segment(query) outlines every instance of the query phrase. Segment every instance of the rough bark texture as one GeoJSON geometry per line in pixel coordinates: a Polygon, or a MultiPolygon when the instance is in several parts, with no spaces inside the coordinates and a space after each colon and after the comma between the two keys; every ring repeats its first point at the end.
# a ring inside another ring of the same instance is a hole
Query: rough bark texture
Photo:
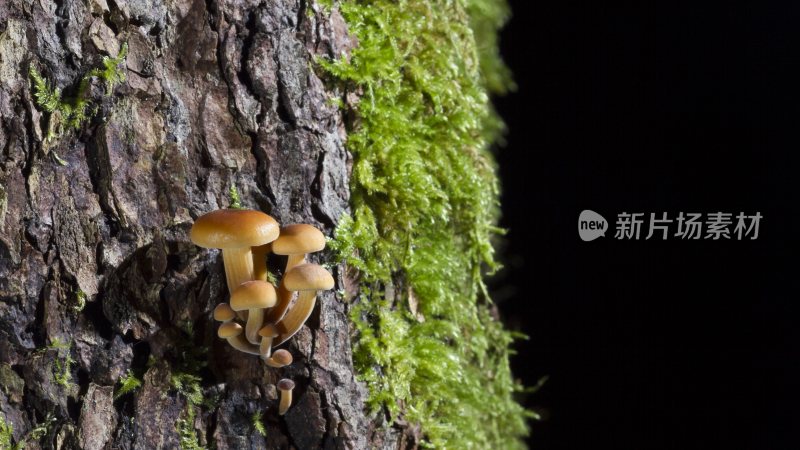
{"type": "MultiPolygon", "coordinates": [[[[145,449],[180,448],[177,421],[187,417],[188,401],[171,379],[177,374],[195,370],[209,403],[197,407],[193,427],[199,443],[220,449],[275,448],[361,448],[398,445],[399,432],[371,437],[372,426],[363,411],[364,388],[354,381],[346,305],[334,291],[323,294],[308,325],[288,344],[296,362],[286,369],[271,369],[218,339],[210,311],[227,297],[220,254],[193,246],[186,236],[196,216],[229,205],[229,186],[237,185],[244,206],[266,211],[282,223],[313,223],[329,234],[348,204],[348,155],[344,147],[343,117],[328,99],[341,94],[328,91],[311,67],[314,55],[340,55],[354,44],[337,12],[323,14],[302,0],[4,0],[0,5],[0,343],[0,409],[16,441],[26,440],[27,448],[145,449]],[[100,64],[102,55],[114,55],[127,42],[126,81],[107,96],[96,78],[87,94],[100,108],[78,131],[66,132],[49,145],[42,143],[48,117],[36,105],[27,71],[32,66],[67,94],[76,90],[81,77],[100,64]],[[282,376],[296,381],[295,406],[282,418],[277,417],[277,392],[273,385],[282,376]],[[143,380],[141,388],[114,399],[119,380],[129,369],[143,380]],[[256,432],[250,416],[261,410],[267,438],[256,432]],[[85,295],[87,303],[81,310],[78,299],[85,295]],[[53,151],[68,163],[59,165],[53,151]],[[70,348],[53,348],[59,340],[70,348]],[[198,360],[209,365],[193,370],[198,360]]],[[[333,268],[340,289],[342,268],[333,268]]]]}

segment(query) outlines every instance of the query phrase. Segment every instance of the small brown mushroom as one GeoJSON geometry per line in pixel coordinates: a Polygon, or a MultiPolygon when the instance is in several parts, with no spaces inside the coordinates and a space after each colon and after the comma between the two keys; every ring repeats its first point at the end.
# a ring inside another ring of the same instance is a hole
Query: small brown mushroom
{"type": "Polygon", "coordinates": [[[198,218],[193,225],[190,234],[192,242],[202,247],[209,248],[221,248],[228,286],[230,293],[242,283],[254,279],[252,247],[267,244],[275,240],[279,233],[279,225],[272,217],[259,211],[231,209],[221,209],[206,214],[198,218]]]}
{"type": "Polygon", "coordinates": [[[260,339],[258,333],[263,325],[264,312],[265,308],[269,308],[275,305],[276,301],[276,295],[274,287],[270,283],[259,280],[253,280],[242,283],[235,289],[231,295],[231,308],[235,311],[249,310],[245,330],[245,335],[248,341],[253,344],[260,344],[260,339]]]}
{"type": "MultiPolygon", "coordinates": [[[[326,244],[325,237],[319,229],[307,224],[293,224],[281,228],[279,237],[271,245],[273,253],[280,255],[288,255],[287,262],[284,273],[288,273],[293,268],[305,262],[306,254],[320,251],[324,249],[326,244]]],[[[281,284],[277,287],[278,303],[267,315],[267,320],[274,323],[279,322],[285,314],[291,302],[292,294],[281,284]]]]}
{"type": "Polygon", "coordinates": [[[236,317],[236,312],[231,308],[229,304],[225,303],[221,303],[216,306],[213,312],[213,316],[215,320],[225,323],[229,322],[236,317]]]}
{"type": "Polygon", "coordinates": [[[292,380],[283,378],[277,383],[277,387],[281,393],[281,396],[278,411],[279,415],[284,415],[292,404],[292,391],[296,385],[292,380]]]}
{"type": "Polygon", "coordinates": [[[242,335],[243,331],[242,326],[235,322],[230,321],[224,323],[219,327],[218,332],[219,337],[227,340],[230,345],[240,351],[250,354],[259,355],[259,347],[254,345],[246,341],[242,335]]]}
{"type": "Polygon", "coordinates": [[[273,324],[267,324],[259,330],[259,334],[262,338],[260,346],[260,354],[263,360],[269,359],[271,356],[271,350],[273,339],[278,336],[278,332],[273,324]]]}
{"type": "Polygon", "coordinates": [[[324,249],[326,244],[325,237],[322,232],[312,225],[304,224],[293,224],[285,226],[280,229],[279,237],[272,244],[272,252],[278,255],[288,255],[287,263],[285,271],[287,272],[296,266],[303,263],[305,258],[306,254],[320,251],[324,249]]]}
{"type": "Polygon", "coordinates": [[[280,322],[276,324],[279,334],[273,346],[280,345],[296,334],[309,317],[316,303],[317,292],[321,290],[328,290],[334,287],[334,280],[330,273],[321,266],[314,264],[302,264],[292,269],[285,274],[281,284],[289,291],[298,291],[299,295],[293,307],[280,322]]]}
{"type": "Polygon", "coordinates": [[[284,349],[279,349],[274,352],[271,357],[265,360],[265,363],[269,366],[275,368],[279,368],[287,366],[292,364],[293,358],[290,352],[284,349]]]}

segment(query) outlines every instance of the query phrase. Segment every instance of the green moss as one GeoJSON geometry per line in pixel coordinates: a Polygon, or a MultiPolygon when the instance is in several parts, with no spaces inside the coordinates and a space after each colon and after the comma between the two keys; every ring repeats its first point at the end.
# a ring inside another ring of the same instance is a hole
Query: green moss
{"type": "Polygon", "coordinates": [[[352,216],[343,218],[331,245],[348,265],[359,270],[363,295],[353,309],[358,334],[354,349],[354,363],[370,389],[369,406],[387,409],[392,418],[420,424],[425,437],[424,446],[440,448],[522,448],[527,429],[526,419],[531,416],[512,397],[522,389],[510,376],[509,357],[513,335],[494,318],[482,276],[497,269],[491,238],[502,231],[495,226],[499,208],[499,190],[495,164],[489,150],[504,126],[491,108],[489,92],[502,92],[512,87],[509,75],[498,54],[496,32],[508,17],[508,8],[502,0],[371,0],[344,0],[338,5],[359,45],[348,59],[320,62],[326,71],[363,94],[357,107],[358,126],[349,132],[347,146],[354,156],[351,186],[352,216]]]}
{"type": "MultiPolygon", "coordinates": [[[[31,66],[29,72],[32,82],[33,92],[36,99],[36,104],[44,111],[48,113],[48,128],[45,138],[45,143],[51,142],[64,134],[71,129],[80,129],[84,122],[96,112],[97,106],[92,104],[87,95],[90,81],[92,77],[98,77],[106,86],[106,95],[111,95],[114,86],[125,80],[125,70],[118,67],[124,62],[127,55],[127,44],[123,44],[116,58],[103,57],[101,68],[91,69],[80,81],[76,93],[73,97],[63,98],[61,89],[48,83],[35,67],[31,66]]],[[[65,165],[67,164],[54,153],[54,157],[59,164],[65,165]]]]}
{"type": "Polygon", "coordinates": [[[78,289],[75,296],[75,304],[70,308],[77,314],[81,313],[85,307],[86,303],[86,294],[82,290],[78,289]]]}
{"type": "Polygon", "coordinates": [[[187,404],[184,413],[184,417],[179,418],[176,422],[175,427],[179,435],[180,441],[180,446],[182,450],[200,450],[205,449],[199,443],[197,435],[194,427],[194,423],[196,416],[195,408],[202,404],[204,399],[203,392],[200,382],[200,377],[191,374],[180,372],[172,373],[170,381],[171,387],[186,399],[187,404]]]}
{"type": "Polygon", "coordinates": [[[102,59],[102,68],[96,68],[89,72],[88,76],[83,78],[82,83],[88,83],[88,78],[92,76],[97,77],[105,83],[106,87],[106,95],[109,96],[112,94],[114,86],[125,81],[126,77],[125,72],[119,69],[119,65],[125,61],[128,49],[127,43],[124,43],[120,49],[117,57],[108,57],[104,56],[102,59]]]}
{"type": "Polygon", "coordinates": [[[200,405],[203,401],[203,392],[200,383],[201,379],[200,377],[189,373],[178,372],[172,374],[170,380],[171,387],[186,399],[190,405],[200,405]]]}
{"type": "Polygon", "coordinates": [[[116,400],[127,394],[132,392],[141,387],[142,381],[138,378],[135,375],[131,370],[128,370],[126,375],[122,376],[119,381],[120,385],[117,391],[114,395],[114,400],[116,400]]]}
{"type": "Polygon", "coordinates": [[[272,284],[277,288],[280,284],[280,280],[276,274],[269,270],[267,272],[267,281],[272,284]]]}
{"type": "Polygon", "coordinates": [[[218,398],[214,396],[205,396],[201,383],[202,379],[199,375],[200,371],[207,365],[207,358],[208,348],[195,345],[193,341],[194,329],[191,321],[184,321],[179,328],[185,333],[179,336],[174,349],[175,355],[173,369],[170,379],[171,389],[186,399],[186,406],[182,417],[176,421],[175,428],[179,435],[181,450],[202,450],[206,447],[201,446],[194,425],[197,408],[205,407],[211,409],[215,408],[218,398]]]}
{"type": "Polygon", "coordinates": [[[262,411],[258,411],[251,416],[251,421],[254,428],[256,432],[257,432],[262,436],[266,437],[267,434],[266,429],[262,421],[263,415],[262,411]]]}
{"type": "Polygon", "coordinates": [[[232,184],[229,190],[230,204],[230,208],[235,209],[242,209],[242,206],[240,196],[238,189],[235,184],[232,184]]]}
{"type": "Polygon", "coordinates": [[[54,381],[65,388],[71,389],[73,385],[72,380],[72,366],[75,362],[71,355],[71,343],[65,343],[55,337],[51,342],[47,349],[56,351],[57,357],[54,361],[54,366],[53,371],[54,381]]]}
{"type": "Polygon", "coordinates": [[[56,417],[54,416],[52,412],[49,412],[43,421],[36,424],[33,429],[30,430],[23,441],[38,441],[49,434],[50,432],[55,430],[55,427],[57,423],[56,417]]]}
{"type": "Polygon", "coordinates": [[[12,444],[13,440],[13,424],[6,422],[6,421],[4,416],[0,416],[0,449],[17,450],[23,450],[25,445],[24,442],[19,442],[16,444],[12,444]]]}
{"type": "MultiPolygon", "coordinates": [[[[26,443],[37,442],[52,431],[54,431],[57,421],[53,413],[49,412],[45,417],[43,422],[39,422],[23,437],[15,444],[12,444],[13,438],[13,424],[6,422],[5,417],[0,415],[0,450],[22,450],[26,447],[26,443]]],[[[35,448],[40,448],[37,444],[35,448]]]]}
{"type": "Polygon", "coordinates": [[[186,411],[186,416],[178,419],[176,423],[176,428],[179,435],[179,442],[181,450],[205,450],[205,447],[201,446],[198,440],[194,427],[194,423],[196,416],[194,408],[190,405],[186,411]]]}

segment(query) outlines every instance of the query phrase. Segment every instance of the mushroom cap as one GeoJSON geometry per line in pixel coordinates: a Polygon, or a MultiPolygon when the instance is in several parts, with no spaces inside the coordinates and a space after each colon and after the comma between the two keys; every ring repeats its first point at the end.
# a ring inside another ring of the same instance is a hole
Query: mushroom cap
{"type": "Polygon", "coordinates": [[[268,338],[271,337],[275,338],[279,334],[277,329],[274,324],[267,324],[259,330],[259,336],[268,338]]]}
{"type": "Polygon", "coordinates": [[[228,321],[233,320],[236,316],[235,311],[231,308],[229,304],[225,303],[220,303],[214,308],[213,316],[216,321],[228,321]]]}
{"type": "Polygon", "coordinates": [[[292,390],[295,386],[295,384],[292,380],[284,378],[280,380],[277,384],[278,389],[284,391],[288,391],[292,390]]]}
{"type": "Polygon", "coordinates": [[[320,251],[325,248],[326,242],[325,237],[322,232],[312,225],[304,224],[292,224],[281,228],[279,237],[273,243],[272,251],[276,254],[281,255],[305,254],[320,251]]]}
{"type": "Polygon", "coordinates": [[[242,326],[235,322],[228,322],[221,325],[218,330],[218,337],[225,339],[232,338],[242,334],[243,330],[242,326]]]}
{"type": "Polygon", "coordinates": [[[190,234],[191,241],[199,246],[207,248],[237,248],[259,246],[273,241],[279,236],[279,224],[270,216],[262,212],[253,210],[222,209],[210,212],[200,217],[194,222],[190,234]]]}
{"type": "Polygon", "coordinates": [[[307,263],[296,266],[287,272],[284,276],[282,281],[283,285],[288,291],[321,290],[328,290],[333,288],[335,283],[331,274],[324,268],[316,264],[307,263]]]}
{"type": "Polygon", "coordinates": [[[289,365],[293,362],[293,358],[290,352],[284,349],[280,349],[273,352],[272,357],[271,357],[274,362],[280,364],[281,366],[285,366],[289,365]]]}
{"type": "Polygon", "coordinates": [[[236,287],[231,295],[230,304],[231,308],[235,311],[264,308],[269,308],[275,305],[277,299],[275,290],[273,284],[260,280],[254,280],[245,282],[236,287]]]}

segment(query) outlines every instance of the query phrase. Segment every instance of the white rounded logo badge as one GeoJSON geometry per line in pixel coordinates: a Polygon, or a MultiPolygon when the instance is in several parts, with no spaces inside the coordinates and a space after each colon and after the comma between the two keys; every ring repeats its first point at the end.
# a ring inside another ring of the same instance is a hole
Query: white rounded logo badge
{"type": "Polygon", "coordinates": [[[580,213],[579,217],[578,230],[580,237],[583,241],[592,241],[604,235],[608,228],[608,222],[599,214],[590,210],[585,210],[580,213]]]}

